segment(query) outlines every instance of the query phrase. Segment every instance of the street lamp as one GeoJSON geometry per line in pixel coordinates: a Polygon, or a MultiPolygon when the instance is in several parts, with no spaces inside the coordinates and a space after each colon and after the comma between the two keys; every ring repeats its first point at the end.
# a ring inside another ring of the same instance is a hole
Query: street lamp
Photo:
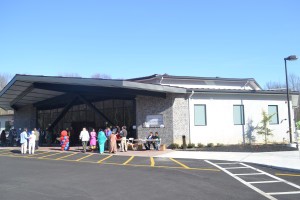
{"type": "Polygon", "coordinates": [[[295,55],[291,55],[289,56],[285,58],[284,57],[285,64],[285,68],[286,84],[286,93],[287,97],[288,113],[288,117],[289,129],[290,143],[292,143],[292,132],[291,121],[291,117],[290,112],[291,114],[290,107],[289,90],[288,81],[287,64],[286,65],[287,61],[286,63],[287,59],[288,61],[292,61],[297,60],[297,56],[295,55]]]}

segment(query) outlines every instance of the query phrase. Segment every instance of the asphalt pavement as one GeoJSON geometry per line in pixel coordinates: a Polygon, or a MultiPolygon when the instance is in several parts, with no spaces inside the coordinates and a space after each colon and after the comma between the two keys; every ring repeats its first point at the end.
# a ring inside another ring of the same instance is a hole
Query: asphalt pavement
{"type": "Polygon", "coordinates": [[[163,157],[182,158],[197,159],[201,159],[218,160],[222,159],[223,160],[239,162],[245,162],[249,163],[258,164],[274,168],[282,169],[296,172],[300,172],[300,151],[296,150],[294,151],[290,151],[268,152],[222,152],[188,151],[171,151],[158,156],[163,157]]]}
{"type": "Polygon", "coordinates": [[[300,199],[300,174],[258,166],[254,164],[222,160],[211,160],[165,157],[156,157],[128,156],[104,154],[103,155],[90,153],[85,154],[77,152],[38,151],[35,155],[21,155],[18,150],[0,149],[0,190],[1,200],[16,199],[50,199],[81,199],[122,199],[126,200],[145,199],[213,199],[300,199]]]}

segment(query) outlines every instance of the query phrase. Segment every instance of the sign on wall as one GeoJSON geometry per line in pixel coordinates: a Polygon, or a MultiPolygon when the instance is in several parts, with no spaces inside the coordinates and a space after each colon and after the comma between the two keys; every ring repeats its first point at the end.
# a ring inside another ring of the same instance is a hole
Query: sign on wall
{"type": "Polygon", "coordinates": [[[147,115],[146,117],[146,121],[144,123],[144,127],[164,127],[163,120],[163,115],[147,115]]]}

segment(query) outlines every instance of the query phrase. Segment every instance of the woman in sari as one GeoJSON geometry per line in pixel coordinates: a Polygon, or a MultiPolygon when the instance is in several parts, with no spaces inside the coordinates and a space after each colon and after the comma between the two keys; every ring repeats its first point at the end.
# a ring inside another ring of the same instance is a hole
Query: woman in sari
{"type": "Polygon", "coordinates": [[[90,134],[90,146],[92,153],[96,148],[96,134],[95,129],[92,129],[92,132],[90,134]]]}
{"type": "Polygon", "coordinates": [[[107,136],[106,138],[105,134],[101,128],[98,133],[98,137],[99,149],[100,154],[103,154],[104,152],[105,143],[107,139],[107,136]]]}
{"type": "Polygon", "coordinates": [[[116,153],[117,151],[116,136],[116,135],[113,131],[109,138],[110,140],[110,144],[109,153],[116,153]]]}

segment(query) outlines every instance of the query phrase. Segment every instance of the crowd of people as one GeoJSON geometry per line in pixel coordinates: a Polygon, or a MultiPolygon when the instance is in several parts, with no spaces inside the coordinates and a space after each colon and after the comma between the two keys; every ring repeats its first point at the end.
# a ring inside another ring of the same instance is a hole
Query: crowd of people
{"type": "MultiPolygon", "coordinates": [[[[25,129],[22,130],[21,128],[19,129],[11,128],[7,135],[6,131],[4,129],[1,133],[1,146],[21,146],[21,142],[20,136],[22,132],[24,132],[25,129]]],[[[28,130],[26,127],[26,131],[28,136],[32,134],[32,132],[36,132],[39,134],[36,134],[36,141],[35,143],[37,148],[43,143],[46,141],[46,137],[47,135],[45,131],[37,130],[39,129],[35,128],[31,130],[28,130]]],[[[49,133],[48,135],[50,135],[49,133]]]]}
{"type": "MultiPolygon", "coordinates": [[[[128,134],[126,126],[123,126],[121,129],[118,125],[114,127],[108,127],[104,129],[99,129],[97,133],[92,127],[89,132],[85,126],[80,133],[79,138],[82,142],[83,152],[84,154],[88,149],[88,144],[90,149],[93,153],[98,149],[100,154],[103,154],[105,150],[111,153],[116,153],[117,151],[124,152],[128,151],[128,137],[127,139],[128,134]]],[[[35,151],[41,144],[42,137],[47,142],[47,134],[50,135],[48,132],[42,132],[35,128],[31,131],[24,127],[23,131],[19,130],[11,129],[7,138],[5,131],[1,131],[1,144],[9,144],[14,147],[14,142],[17,143],[15,146],[21,146],[21,154],[26,154],[28,149],[28,154],[34,154],[35,151]],[[8,140],[9,142],[5,141],[8,140]]],[[[152,144],[154,150],[159,150],[160,144],[160,138],[157,131],[154,135],[151,131],[145,139],[146,139],[144,146],[146,150],[150,150],[152,144]]],[[[56,137],[60,141],[61,149],[64,150],[69,150],[70,144],[70,136],[71,132],[67,129],[62,131],[61,132],[60,137],[56,137]]]]}
{"type": "MultiPolygon", "coordinates": [[[[98,143],[99,153],[103,154],[105,149],[110,153],[115,153],[119,150],[121,152],[126,152],[128,149],[127,139],[128,132],[127,134],[126,126],[121,127],[117,126],[113,128],[108,127],[105,129],[99,129],[98,134],[95,131],[95,129],[91,129],[89,133],[85,127],[84,127],[81,132],[79,138],[82,142],[83,152],[85,153],[87,150],[88,143],[89,141],[91,151],[95,151],[96,148],[98,143]]],[[[160,138],[158,132],[152,133],[154,132],[150,132],[145,141],[144,146],[146,150],[150,150],[152,145],[154,150],[159,150],[160,146],[160,138]]]]}
{"type": "Polygon", "coordinates": [[[99,153],[102,154],[104,153],[105,149],[110,153],[116,153],[119,145],[121,153],[122,152],[127,151],[127,137],[128,133],[126,127],[126,126],[121,127],[117,126],[113,128],[108,127],[105,129],[99,129],[98,134],[95,131],[95,129],[91,129],[89,133],[85,127],[84,127],[80,133],[79,138],[82,142],[83,151],[84,153],[87,151],[88,141],[90,146],[91,151],[95,151],[97,148],[97,142],[99,149],[99,153]]]}
{"type": "Polygon", "coordinates": [[[23,132],[21,132],[20,136],[21,154],[26,154],[28,148],[29,154],[34,154],[36,149],[38,149],[38,146],[40,134],[38,130],[35,127],[33,130],[28,132],[27,128],[24,128],[23,132]]]}

